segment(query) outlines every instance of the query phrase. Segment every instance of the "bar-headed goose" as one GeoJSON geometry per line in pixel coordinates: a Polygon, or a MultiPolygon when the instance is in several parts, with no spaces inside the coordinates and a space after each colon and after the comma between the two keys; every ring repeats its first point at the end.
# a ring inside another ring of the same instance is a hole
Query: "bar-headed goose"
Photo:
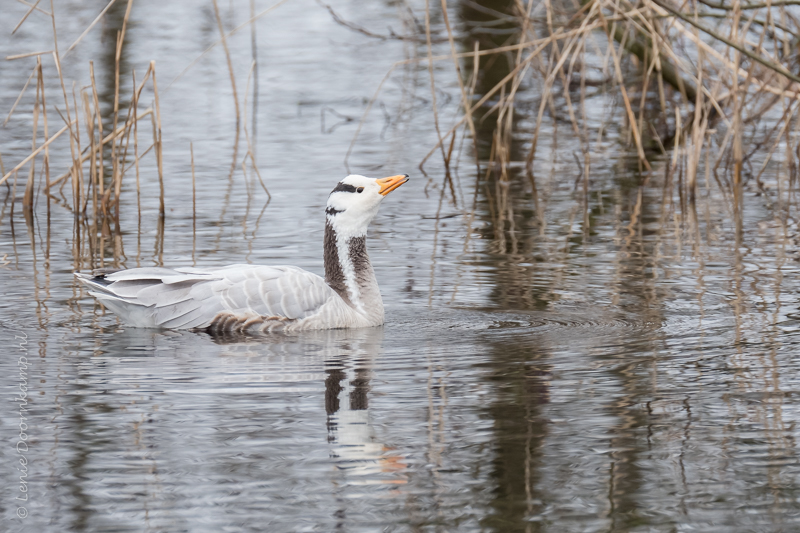
{"type": "Polygon", "coordinates": [[[173,269],[159,267],[139,268],[90,275],[74,273],[78,280],[90,288],[89,293],[120,317],[127,324],[138,327],[184,329],[205,329],[213,333],[284,330],[289,331],[379,326],[384,323],[384,309],[379,289],[366,249],[367,229],[385,196],[408,181],[408,175],[374,179],[351,174],[336,185],[327,201],[324,240],[324,258],[325,278],[293,266],[263,266],[240,264],[210,269],[188,267],[173,269]]]}

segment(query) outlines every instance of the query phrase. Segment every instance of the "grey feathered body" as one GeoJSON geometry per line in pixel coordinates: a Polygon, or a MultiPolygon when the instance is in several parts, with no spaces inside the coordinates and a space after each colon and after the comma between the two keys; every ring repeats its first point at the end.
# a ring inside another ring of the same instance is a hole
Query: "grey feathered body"
{"type": "Polygon", "coordinates": [[[325,246],[326,279],[297,267],[289,266],[261,266],[241,264],[214,269],[188,268],[171,269],[159,267],[136,268],[98,275],[75,274],[78,279],[90,289],[90,293],[125,322],[135,327],[181,329],[207,329],[213,333],[287,331],[381,326],[384,320],[382,300],[366,250],[365,237],[351,238],[342,243],[331,226],[326,224],[325,246]],[[341,259],[339,250],[347,251],[341,259]]]}
{"type": "Polygon", "coordinates": [[[90,288],[90,293],[127,323],[136,327],[182,329],[207,329],[219,333],[237,331],[287,331],[376,326],[383,323],[382,303],[379,316],[361,313],[343,300],[320,276],[293,266],[259,266],[242,264],[216,269],[183,268],[171,269],[156,267],[130,269],[100,276],[75,273],[79,280],[90,288]]]}

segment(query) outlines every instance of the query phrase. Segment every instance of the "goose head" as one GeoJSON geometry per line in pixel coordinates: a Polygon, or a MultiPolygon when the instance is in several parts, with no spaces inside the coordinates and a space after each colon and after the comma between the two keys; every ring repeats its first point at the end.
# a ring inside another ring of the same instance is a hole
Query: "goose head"
{"type": "Polygon", "coordinates": [[[337,184],[329,196],[326,207],[326,219],[339,238],[349,239],[366,235],[367,229],[370,223],[375,216],[384,197],[409,180],[408,175],[398,175],[380,179],[374,179],[359,175],[349,175],[337,184]]]}

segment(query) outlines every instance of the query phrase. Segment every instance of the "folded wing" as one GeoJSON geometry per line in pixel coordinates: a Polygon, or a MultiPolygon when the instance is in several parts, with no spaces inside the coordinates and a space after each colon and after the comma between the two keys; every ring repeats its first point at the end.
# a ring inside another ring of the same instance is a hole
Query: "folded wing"
{"type": "Polygon", "coordinates": [[[130,269],[97,276],[75,273],[79,280],[90,288],[90,293],[128,323],[136,326],[180,329],[203,328],[227,321],[230,327],[234,322],[239,329],[249,323],[270,321],[281,323],[306,319],[318,313],[323,305],[338,297],[321,277],[298,268],[289,266],[233,265],[218,269],[179,268],[174,270],[160,267],[130,269]]]}

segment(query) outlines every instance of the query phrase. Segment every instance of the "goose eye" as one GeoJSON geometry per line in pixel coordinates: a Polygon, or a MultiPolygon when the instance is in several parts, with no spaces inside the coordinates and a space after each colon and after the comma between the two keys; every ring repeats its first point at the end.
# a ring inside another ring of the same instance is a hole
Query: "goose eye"
{"type": "Polygon", "coordinates": [[[358,187],[356,190],[357,193],[362,193],[364,191],[364,187],[358,187]]]}

